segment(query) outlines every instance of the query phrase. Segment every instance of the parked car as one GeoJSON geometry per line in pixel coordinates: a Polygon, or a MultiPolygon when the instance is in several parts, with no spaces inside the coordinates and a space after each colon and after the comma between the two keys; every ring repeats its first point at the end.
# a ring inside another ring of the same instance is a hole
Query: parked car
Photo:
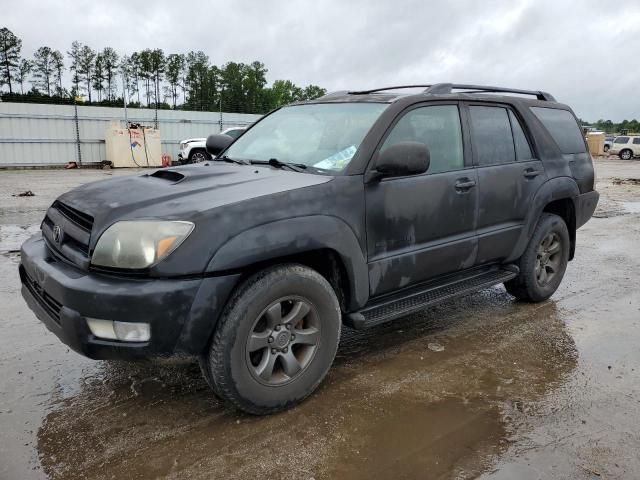
{"type": "Polygon", "coordinates": [[[640,156],[640,135],[622,135],[624,136],[619,136],[614,139],[612,147],[609,151],[610,154],[617,155],[623,160],[629,160],[636,156],[640,156]]]}
{"type": "MultiPolygon", "coordinates": [[[[181,163],[195,163],[211,159],[211,156],[207,153],[205,145],[206,141],[206,138],[194,138],[181,141],[179,146],[178,161],[181,163]]],[[[227,135],[233,139],[237,138],[245,131],[247,127],[232,127],[224,130],[220,133],[227,135]]]]}
{"type": "Polygon", "coordinates": [[[615,136],[611,135],[608,135],[606,136],[605,137],[604,145],[603,149],[605,153],[609,152],[610,148],[611,149],[615,136]]]}
{"type": "Polygon", "coordinates": [[[343,322],[357,329],[370,328],[449,299],[502,283],[517,300],[543,302],[555,292],[576,249],[576,230],[589,220],[600,197],[594,189],[594,165],[573,111],[547,93],[471,85],[436,84],[417,94],[404,94],[388,89],[336,93],[281,108],[262,118],[235,142],[227,135],[210,135],[205,146],[217,160],[88,184],[61,195],[48,210],[38,233],[22,245],[19,270],[26,302],[47,327],[72,349],[93,359],[138,359],[156,356],[191,355],[199,359],[202,372],[217,396],[253,415],[272,413],[299,403],[319,386],[334,360],[343,322]]]}

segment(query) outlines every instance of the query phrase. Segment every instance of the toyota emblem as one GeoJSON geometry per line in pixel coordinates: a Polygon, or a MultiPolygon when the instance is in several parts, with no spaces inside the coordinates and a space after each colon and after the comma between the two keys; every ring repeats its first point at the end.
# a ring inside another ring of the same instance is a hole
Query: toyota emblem
{"type": "Polygon", "coordinates": [[[61,242],[62,236],[62,229],[59,225],[55,225],[53,229],[53,238],[55,242],[59,244],[61,242]]]}

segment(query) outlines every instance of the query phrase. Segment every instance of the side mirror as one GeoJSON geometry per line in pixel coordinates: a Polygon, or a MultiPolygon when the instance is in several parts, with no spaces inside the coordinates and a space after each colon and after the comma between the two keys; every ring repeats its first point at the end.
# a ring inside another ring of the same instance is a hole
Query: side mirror
{"type": "Polygon", "coordinates": [[[379,177],[405,176],[425,173],[428,169],[430,164],[430,154],[428,148],[424,143],[416,142],[402,142],[390,146],[381,151],[375,165],[375,169],[379,177]]]}
{"type": "Polygon", "coordinates": [[[221,152],[229,145],[233,142],[233,138],[227,135],[223,134],[213,134],[207,137],[206,144],[206,152],[215,157],[221,152]]]}

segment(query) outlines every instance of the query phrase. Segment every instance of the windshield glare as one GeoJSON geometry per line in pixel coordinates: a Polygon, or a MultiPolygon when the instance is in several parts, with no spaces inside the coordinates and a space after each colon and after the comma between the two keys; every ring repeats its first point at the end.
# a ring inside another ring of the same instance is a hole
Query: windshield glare
{"type": "Polygon", "coordinates": [[[333,104],[309,104],[284,107],[265,118],[249,130],[223,153],[227,156],[234,159],[260,161],[267,161],[274,158],[282,162],[301,164],[334,173],[341,171],[349,164],[364,137],[376,119],[388,105],[377,103],[337,103],[333,104]]]}

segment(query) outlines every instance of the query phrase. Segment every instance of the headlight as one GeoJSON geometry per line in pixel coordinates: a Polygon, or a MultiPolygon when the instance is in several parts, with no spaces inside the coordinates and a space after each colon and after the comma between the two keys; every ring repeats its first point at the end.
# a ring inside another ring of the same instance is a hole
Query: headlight
{"type": "Polygon", "coordinates": [[[194,224],[190,222],[178,221],[122,221],[114,224],[101,235],[92,256],[91,263],[100,266],[130,269],[139,269],[148,267],[165,257],[182,243],[194,228],[194,224]]]}

